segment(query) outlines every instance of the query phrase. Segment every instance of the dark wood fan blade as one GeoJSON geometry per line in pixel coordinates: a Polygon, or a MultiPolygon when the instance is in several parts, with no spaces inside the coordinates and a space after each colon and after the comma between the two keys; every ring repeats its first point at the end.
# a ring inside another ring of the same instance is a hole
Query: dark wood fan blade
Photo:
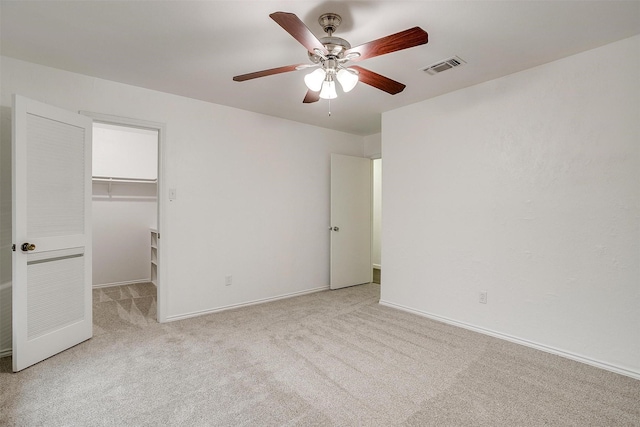
{"type": "Polygon", "coordinates": [[[233,77],[233,81],[239,81],[239,82],[257,78],[262,77],[288,72],[295,71],[297,67],[304,64],[297,64],[259,71],[251,73],[240,75],[233,77]]]}
{"type": "Polygon", "coordinates": [[[359,81],[369,85],[393,95],[397,94],[403,91],[406,86],[403,84],[386,77],[364,68],[357,66],[352,66],[348,68],[356,69],[359,73],[359,81]]]}
{"type": "Polygon", "coordinates": [[[318,49],[325,54],[329,53],[324,46],[302,21],[294,14],[285,12],[276,12],[269,15],[269,16],[300,43],[310,52],[313,53],[314,49],[318,49]]]}
{"type": "Polygon", "coordinates": [[[359,57],[351,59],[352,62],[362,61],[362,60],[386,54],[428,43],[428,34],[418,26],[410,29],[394,34],[363,44],[345,51],[345,56],[354,52],[360,53],[359,57]]]}
{"type": "Polygon", "coordinates": [[[320,97],[319,98],[320,93],[319,91],[317,92],[313,92],[315,91],[308,90],[306,95],[303,101],[303,103],[313,103],[319,101],[320,97]]]}

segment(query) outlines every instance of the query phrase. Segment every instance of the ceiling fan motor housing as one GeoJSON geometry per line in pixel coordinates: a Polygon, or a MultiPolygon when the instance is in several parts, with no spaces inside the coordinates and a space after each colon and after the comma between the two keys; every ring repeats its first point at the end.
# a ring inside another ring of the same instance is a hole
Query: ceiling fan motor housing
{"type": "MultiPolygon", "coordinates": [[[[345,51],[351,48],[351,46],[349,42],[342,38],[333,36],[324,37],[319,40],[325,47],[329,53],[328,53],[327,57],[336,57],[333,59],[343,59],[345,51]]],[[[315,63],[319,63],[322,59],[320,55],[316,54],[317,53],[308,52],[308,55],[311,61],[315,63]]]]}

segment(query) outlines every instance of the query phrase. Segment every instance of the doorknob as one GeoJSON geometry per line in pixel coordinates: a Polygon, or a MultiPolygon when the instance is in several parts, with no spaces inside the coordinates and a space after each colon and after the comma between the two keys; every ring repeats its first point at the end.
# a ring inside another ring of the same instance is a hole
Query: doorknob
{"type": "Polygon", "coordinates": [[[332,230],[337,232],[339,231],[339,227],[335,226],[332,228],[332,230]]]}
{"type": "Polygon", "coordinates": [[[32,251],[36,249],[36,245],[34,244],[27,243],[23,243],[21,246],[22,251],[26,252],[28,251],[32,251]]]}

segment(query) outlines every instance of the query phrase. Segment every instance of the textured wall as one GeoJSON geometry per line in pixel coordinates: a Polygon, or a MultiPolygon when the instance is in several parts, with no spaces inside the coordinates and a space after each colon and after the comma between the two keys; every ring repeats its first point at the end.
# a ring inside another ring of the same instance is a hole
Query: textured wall
{"type": "Polygon", "coordinates": [[[640,105],[640,37],[635,37],[551,63],[383,114],[383,236],[384,281],[381,297],[385,302],[547,347],[640,377],[640,105]],[[488,304],[478,304],[479,291],[488,291],[488,304]]]}

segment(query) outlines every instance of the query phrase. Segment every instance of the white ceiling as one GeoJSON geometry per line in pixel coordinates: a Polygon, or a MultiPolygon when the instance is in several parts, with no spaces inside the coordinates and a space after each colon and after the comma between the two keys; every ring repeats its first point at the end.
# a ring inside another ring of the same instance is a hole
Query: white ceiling
{"type": "Polygon", "coordinates": [[[548,62],[640,33],[640,1],[362,1],[340,2],[272,1],[2,1],[0,28],[2,55],[97,77],[361,135],[380,133],[383,112],[548,62]],[[335,35],[346,39],[354,46],[419,25],[429,33],[429,44],[363,61],[357,64],[408,85],[402,93],[393,96],[363,84],[332,101],[329,118],[329,102],[325,100],[312,104],[301,104],[306,91],[302,77],[310,71],[298,71],[241,82],[232,82],[232,76],[281,66],[307,62],[306,49],[267,16],[274,11],[294,12],[319,38],[325,35],[316,20],[322,13],[337,12],[344,20],[335,35]],[[420,69],[456,54],[468,64],[432,77],[420,69]]]}

